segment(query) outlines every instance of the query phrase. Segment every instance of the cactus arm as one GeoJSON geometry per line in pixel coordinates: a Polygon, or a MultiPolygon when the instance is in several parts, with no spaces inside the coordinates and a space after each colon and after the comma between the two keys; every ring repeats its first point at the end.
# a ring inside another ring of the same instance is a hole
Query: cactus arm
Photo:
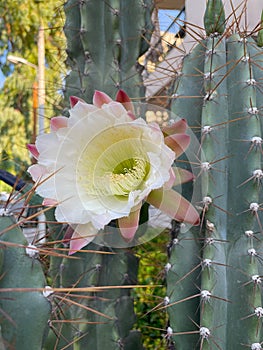
{"type": "MultiPolygon", "coordinates": [[[[109,255],[91,254],[92,256],[89,270],[84,275],[85,285],[109,286],[108,290],[94,294],[89,302],[89,307],[93,308],[109,317],[107,318],[91,312],[86,313],[86,318],[96,323],[92,324],[83,324],[82,333],[88,335],[80,340],[80,349],[90,348],[100,350],[107,346],[110,349],[116,349],[118,344],[124,344],[128,347],[130,342],[139,341],[138,333],[130,331],[135,320],[133,308],[133,301],[130,295],[130,289],[122,289],[114,288],[117,286],[130,285],[136,283],[136,279],[138,266],[138,261],[136,257],[130,253],[119,250],[115,250],[109,255]],[[111,290],[110,286],[115,287],[111,290]],[[97,261],[99,256],[100,262],[97,261]]],[[[85,266],[87,266],[87,257],[85,266]]],[[[138,345],[139,350],[141,346],[138,345]]]]}
{"type": "MultiPolygon", "coordinates": [[[[8,318],[3,318],[1,324],[1,331],[4,342],[8,348],[28,349],[30,340],[30,347],[37,349],[41,349],[45,332],[46,332],[51,310],[50,302],[43,295],[41,292],[32,291],[17,292],[14,291],[10,292],[1,292],[0,307],[13,321],[12,323],[8,318]]],[[[25,249],[27,242],[21,230],[16,226],[14,226],[15,222],[11,216],[0,216],[0,223],[2,232],[1,237],[1,249],[3,254],[2,267],[3,274],[0,283],[0,289],[9,288],[13,289],[18,288],[44,288],[46,284],[45,277],[40,262],[35,258],[28,255],[25,249]],[[7,243],[15,243],[11,246],[7,243]]]]}
{"type": "Polygon", "coordinates": [[[259,47],[263,47],[263,12],[262,10],[261,16],[260,31],[259,29],[257,40],[257,44],[259,47]]]}
{"type": "Polygon", "coordinates": [[[229,236],[233,241],[230,247],[229,256],[229,265],[235,264],[236,270],[229,270],[228,279],[239,283],[229,283],[229,296],[233,302],[230,309],[228,320],[230,326],[235,317],[243,321],[237,322],[235,326],[229,328],[229,346],[235,347],[242,343],[251,344],[260,342],[261,337],[258,328],[258,318],[254,313],[256,308],[261,306],[261,293],[252,277],[259,274],[260,264],[256,257],[250,256],[251,249],[257,251],[260,245],[247,232],[261,230],[258,226],[258,213],[251,209],[251,203],[259,203],[259,187],[256,183],[257,179],[253,177],[254,170],[261,170],[261,154],[260,149],[256,147],[250,150],[251,146],[251,141],[254,136],[261,137],[261,130],[260,121],[257,115],[257,95],[255,87],[251,82],[256,78],[253,69],[253,59],[250,55],[250,45],[246,40],[236,35],[231,37],[228,44],[228,58],[230,62],[238,62],[230,74],[228,91],[231,95],[229,106],[230,115],[232,119],[239,119],[229,125],[229,133],[231,140],[230,147],[234,156],[229,165],[229,172],[235,175],[229,178],[229,207],[238,219],[238,227],[237,221],[229,217],[229,236]],[[237,194],[238,190],[238,201],[233,201],[233,196],[237,194]]]}
{"type": "MultiPolygon", "coordinates": [[[[134,1],[118,0],[99,1],[95,0],[85,1],[70,0],[65,3],[66,22],[65,31],[68,42],[68,60],[71,70],[66,80],[64,96],[67,100],[72,94],[81,98],[87,102],[91,102],[95,90],[101,90],[113,98],[119,89],[123,88],[130,97],[141,98],[144,94],[143,81],[137,60],[149,47],[152,26],[151,17],[154,2],[150,0],[143,1],[139,0],[134,1]]],[[[130,331],[135,320],[130,292],[124,289],[113,288],[106,292],[86,295],[81,302],[84,306],[77,308],[71,305],[69,309],[69,319],[81,319],[80,325],[74,326],[67,339],[73,343],[74,350],[87,349],[132,349],[132,343],[137,350],[142,348],[139,332],[130,331]],[[86,307],[96,310],[104,315],[93,312],[86,307]]],[[[92,285],[115,286],[135,283],[138,266],[137,258],[124,250],[114,250],[112,255],[100,255],[102,248],[91,243],[87,248],[93,250],[93,254],[81,252],[75,255],[79,260],[65,258],[61,261],[60,274],[61,285],[65,287],[74,286],[88,286],[92,285]]],[[[61,341],[66,338],[67,328],[61,330],[61,341]]],[[[68,298],[74,302],[69,294],[68,298]]],[[[107,245],[102,241],[102,245],[107,245]]]]}
{"type": "Polygon", "coordinates": [[[171,109],[174,115],[178,116],[182,119],[186,119],[191,127],[200,127],[200,109],[202,105],[203,81],[203,77],[201,72],[203,72],[204,62],[203,57],[205,49],[205,45],[202,43],[196,45],[191,53],[184,57],[182,71],[175,80],[172,95],[172,102],[171,109]]]}
{"type": "Polygon", "coordinates": [[[152,25],[150,16],[153,8],[153,0],[148,0],[144,2],[137,0],[132,3],[132,7],[128,1],[111,0],[107,1],[83,1],[79,4],[77,0],[68,0],[65,5],[66,21],[65,28],[65,32],[68,42],[68,62],[71,68],[71,72],[66,79],[66,84],[64,94],[67,99],[71,95],[75,95],[90,103],[95,89],[103,91],[113,97],[120,88],[125,89],[128,94],[132,97],[140,97],[143,93],[143,83],[137,60],[140,56],[148,47],[147,39],[151,33],[152,25]]]}
{"type": "Polygon", "coordinates": [[[198,341],[199,337],[198,333],[190,334],[185,334],[196,328],[194,322],[199,325],[199,300],[198,296],[200,292],[197,286],[193,288],[193,284],[198,285],[201,267],[201,262],[199,258],[199,254],[201,247],[200,242],[195,237],[191,231],[183,235],[182,238],[172,238],[168,248],[169,262],[166,266],[167,276],[166,274],[167,294],[163,304],[167,305],[167,310],[169,317],[169,324],[173,334],[172,338],[179,350],[183,350],[186,346],[190,348],[194,348],[198,341]],[[196,297],[191,297],[196,294],[196,297]],[[183,301],[187,298],[187,301],[183,301]]]}
{"type": "Polygon", "coordinates": [[[119,18],[120,22],[120,29],[119,33],[120,37],[121,53],[119,62],[120,72],[120,79],[122,88],[127,92],[129,96],[135,97],[133,90],[135,86],[141,89],[141,91],[137,97],[142,96],[143,94],[143,87],[142,80],[137,71],[139,68],[133,63],[137,61],[140,54],[141,42],[143,41],[142,37],[142,33],[145,29],[146,22],[145,19],[145,10],[144,6],[148,6],[142,2],[134,1],[131,7],[129,0],[125,0],[120,2],[120,14],[119,18]],[[133,21],[135,17],[137,21],[133,21]],[[137,35],[133,34],[137,32],[137,35]]]}
{"type": "Polygon", "coordinates": [[[201,121],[202,144],[201,153],[201,164],[202,188],[203,202],[205,213],[203,245],[201,260],[211,262],[201,273],[200,298],[200,319],[199,323],[200,341],[203,349],[209,349],[211,342],[216,344],[216,339],[220,339],[220,345],[225,344],[226,326],[224,323],[219,324],[220,320],[225,319],[227,314],[227,290],[225,276],[225,268],[226,260],[224,242],[226,238],[225,226],[226,222],[226,213],[218,208],[226,208],[227,194],[226,156],[225,143],[227,131],[225,125],[218,126],[223,118],[227,123],[227,100],[225,95],[226,87],[226,74],[225,41],[212,36],[206,39],[206,49],[203,79],[204,93],[201,121]],[[214,318],[214,310],[218,310],[218,318],[214,318]],[[216,207],[212,204],[216,200],[216,207]],[[216,263],[220,260],[220,264],[216,263]],[[209,127],[210,132],[207,131],[209,127]]]}
{"type": "Polygon", "coordinates": [[[223,34],[223,33],[225,29],[225,15],[224,8],[223,4],[221,0],[208,0],[204,17],[204,26],[208,37],[211,34],[216,33],[223,34]]]}
{"type": "MultiPolygon", "coordinates": [[[[203,237],[193,232],[194,237],[203,243],[198,255],[202,262],[200,276],[199,292],[200,308],[200,317],[192,328],[193,333],[199,327],[199,346],[203,350],[247,347],[253,349],[261,349],[262,335],[260,323],[262,315],[261,277],[262,273],[261,258],[262,242],[261,238],[262,226],[260,219],[261,215],[262,147],[261,131],[262,127],[261,115],[262,101],[262,91],[260,84],[262,74],[262,50],[251,37],[241,37],[237,34],[220,36],[215,28],[211,32],[207,25],[213,25],[212,16],[220,16],[220,2],[217,2],[218,8],[214,15],[211,11],[213,2],[208,1],[206,15],[206,27],[209,37],[200,44],[206,47],[206,52],[202,54],[204,65],[198,67],[199,77],[203,77],[202,87],[194,81],[198,78],[193,74],[195,67],[188,67],[193,51],[184,61],[181,76],[176,87],[177,97],[173,104],[174,112],[190,121],[189,125],[200,126],[201,130],[199,138],[202,149],[199,154],[201,169],[199,174],[201,178],[203,213],[203,237]],[[204,99],[202,107],[195,108],[195,124],[187,115],[193,108],[193,95],[197,96],[196,100],[204,99]],[[190,99],[179,99],[185,89],[190,99]],[[184,76],[188,76],[188,83],[184,81],[184,76]]],[[[180,339],[176,336],[172,337],[176,346],[190,347],[187,334],[180,339]]],[[[172,329],[178,320],[178,303],[170,315],[172,329]]],[[[176,287],[167,275],[168,290],[174,292],[176,287]]],[[[192,284],[188,297],[196,295],[196,283],[192,284]]],[[[174,272],[184,271],[186,280],[187,273],[179,263],[174,272]]],[[[180,233],[178,237],[180,242],[184,236],[180,233]]]]}

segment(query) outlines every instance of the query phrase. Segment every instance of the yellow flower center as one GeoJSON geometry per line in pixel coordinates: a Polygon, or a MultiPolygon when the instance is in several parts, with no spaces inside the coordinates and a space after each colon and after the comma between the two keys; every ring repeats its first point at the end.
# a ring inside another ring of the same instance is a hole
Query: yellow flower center
{"type": "Polygon", "coordinates": [[[145,159],[137,158],[133,158],[125,160],[116,166],[112,173],[109,174],[109,181],[111,190],[113,195],[122,196],[128,196],[130,192],[140,188],[140,186],[147,176],[149,171],[150,165],[145,159]]]}

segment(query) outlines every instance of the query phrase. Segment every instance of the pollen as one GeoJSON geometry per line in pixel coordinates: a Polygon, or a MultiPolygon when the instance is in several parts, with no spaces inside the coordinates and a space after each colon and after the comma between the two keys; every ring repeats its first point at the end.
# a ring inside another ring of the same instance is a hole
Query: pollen
{"type": "Polygon", "coordinates": [[[139,189],[141,185],[144,181],[148,175],[150,166],[148,162],[144,159],[138,158],[133,158],[124,161],[117,166],[112,173],[109,174],[110,187],[114,195],[128,196],[130,192],[139,189]]]}

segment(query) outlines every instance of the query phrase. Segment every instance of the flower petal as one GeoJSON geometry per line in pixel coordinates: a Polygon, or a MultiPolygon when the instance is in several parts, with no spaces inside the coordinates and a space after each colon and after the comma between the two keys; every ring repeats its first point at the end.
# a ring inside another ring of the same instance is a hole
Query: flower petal
{"type": "Polygon", "coordinates": [[[53,117],[50,121],[50,127],[53,132],[57,131],[58,129],[67,127],[68,125],[68,118],[64,116],[59,116],[57,117],[53,117]]]}
{"type": "Polygon", "coordinates": [[[28,168],[28,172],[29,172],[34,182],[36,182],[40,180],[43,176],[47,174],[46,168],[38,164],[34,164],[28,168]]]}
{"type": "Polygon", "coordinates": [[[180,119],[180,120],[176,122],[171,125],[166,126],[162,127],[162,130],[164,134],[169,136],[169,135],[185,133],[187,129],[187,123],[185,119],[180,119]]]}
{"type": "Polygon", "coordinates": [[[31,154],[35,159],[38,159],[39,155],[39,153],[35,144],[27,144],[27,148],[31,154]]]}
{"type": "Polygon", "coordinates": [[[129,110],[134,117],[133,119],[135,119],[134,113],[135,113],[134,107],[131,101],[131,100],[124,90],[122,90],[120,89],[117,93],[116,98],[115,100],[123,105],[128,112],[129,110]]]}
{"type": "Polygon", "coordinates": [[[178,157],[186,150],[189,145],[190,141],[190,136],[186,134],[175,134],[165,137],[165,144],[175,152],[176,156],[177,157],[178,157]]]}
{"type": "Polygon", "coordinates": [[[70,246],[69,255],[71,255],[78,251],[92,241],[95,237],[97,233],[97,231],[91,223],[86,223],[88,224],[80,224],[75,227],[72,228],[74,228],[74,232],[70,240],[70,246]]]}
{"type": "Polygon", "coordinates": [[[184,198],[178,193],[176,191],[170,190],[158,189],[160,190],[153,190],[147,198],[146,201],[150,204],[158,208],[169,216],[181,222],[185,222],[189,223],[193,225],[198,225],[200,221],[199,215],[195,208],[184,198]]]}
{"type": "Polygon", "coordinates": [[[72,109],[78,102],[84,102],[84,103],[86,102],[82,99],[78,97],[74,96],[70,96],[70,104],[72,109]]]}
{"type": "Polygon", "coordinates": [[[103,92],[96,90],[93,96],[93,103],[95,106],[101,108],[103,104],[107,104],[113,101],[108,95],[103,92]]]}
{"type": "Polygon", "coordinates": [[[136,118],[136,117],[131,111],[127,111],[127,115],[133,120],[137,119],[136,118]]]}
{"type": "Polygon", "coordinates": [[[173,170],[175,174],[175,180],[172,186],[174,186],[185,183],[192,181],[194,179],[194,175],[191,172],[181,168],[175,167],[174,166],[173,170]]]}
{"type": "Polygon", "coordinates": [[[142,203],[139,203],[136,207],[132,208],[131,211],[130,215],[127,217],[123,217],[118,219],[118,224],[122,236],[126,242],[131,242],[134,237],[137,230],[139,224],[140,212],[141,207],[142,203]]]}
{"type": "Polygon", "coordinates": [[[172,168],[169,170],[170,176],[170,177],[168,181],[164,184],[164,188],[167,189],[171,189],[177,179],[175,173],[173,169],[172,168]]]}
{"type": "Polygon", "coordinates": [[[42,203],[43,206],[50,206],[52,207],[57,205],[58,204],[57,200],[52,199],[48,198],[45,198],[42,203]]]}

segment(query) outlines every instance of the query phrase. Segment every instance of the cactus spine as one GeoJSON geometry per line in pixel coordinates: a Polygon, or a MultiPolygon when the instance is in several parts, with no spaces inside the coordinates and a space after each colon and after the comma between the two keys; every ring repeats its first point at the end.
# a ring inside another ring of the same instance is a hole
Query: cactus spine
{"type": "Polygon", "coordinates": [[[204,20],[207,35],[184,60],[181,77],[175,84],[175,99],[171,107],[180,118],[186,118],[191,126],[201,129],[199,135],[200,151],[197,155],[199,170],[197,182],[200,181],[202,199],[202,229],[190,232],[187,236],[180,234],[170,245],[170,268],[167,274],[167,294],[169,298],[168,312],[170,317],[170,336],[177,350],[197,347],[203,350],[210,349],[262,349],[262,340],[261,319],[263,314],[261,281],[262,269],[261,257],[263,233],[260,218],[262,192],[261,183],[263,174],[262,169],[262,117],[260,111],[263,103],[262,84],[263,71],[262,64],[263,51],[252,37],[246,33],[231,32],[231,26],[223,32],[224,18],[222,1],[212,1],[207,2],[207,8],[204,20]]]}

